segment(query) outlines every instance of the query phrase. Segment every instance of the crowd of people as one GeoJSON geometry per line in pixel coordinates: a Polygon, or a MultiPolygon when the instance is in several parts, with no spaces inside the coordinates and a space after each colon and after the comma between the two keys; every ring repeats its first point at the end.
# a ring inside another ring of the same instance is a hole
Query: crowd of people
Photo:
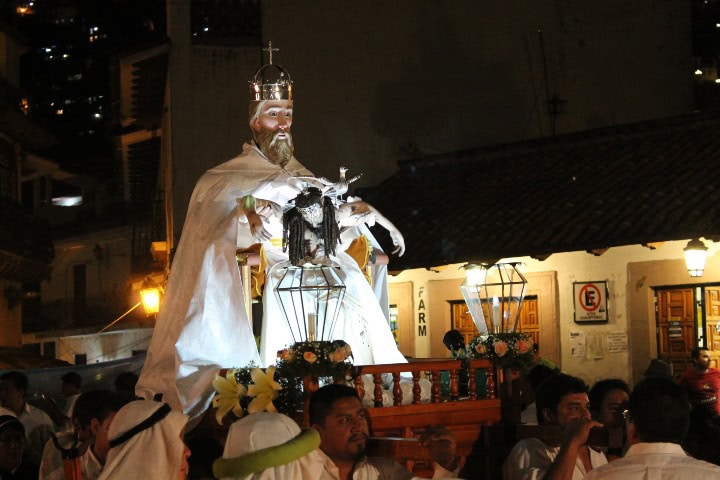
{"type": "MultiPolygon", "coordinates": [[[[202,424],[190,432],[187,416],[161,401],[140,399],[122,390],[127,374],[115,382],[119,389],[83,391],[67,395],[67,404],[73,406],[68,429],[60,430],[47,413],[26,402],[27,379],[22,372],[13,371],[0,374],[0,479],[64,480],[69,478],[96,479],[152,478],[157,479],[317,479],[324,480],[359,479],[410,479],[414,475],[390,457],[368,457],[367,452],[370,430],[367,412],[354,388],[340,383],[322,386],[309,397],[309,427],[301,428],[295,420],[278,412],[251,413],[214,434],[202,433],[202,424]],[[189,445],[214,442],[215,448],[201,453],[194,463],[189,445]],[[81,476],[67,476],[74,468],[81,476]]],[[[525,479],[720,479],[720,456],[696,457],[692,441],[693,429],[702,429],[694,435],[706,435],[718,422],[717,389],[713,391],[709,380],[718,374],[709,364],[706,349],[698,348],[692,351],[694,367],[675,379],[668,363],[653,361],[644,378],[631,389],[625,381],[616,378],[602,379],[590,388],[583,380],[537,363],[525,375],[531,378],[535,368],[542,372],[542,381],[532,383],[536,424],[556,426],[562,434],[556,444],[537,437],[520,439],[503,459],[502,478],[506,480],[525,479]],[[595,428],[621,427],[625,434],[622,448],[602,449],[589,440],[595,428]],[[668,369],[658,372],[658,364],[668,369]]],[[[434,478],[465,478],[464,458],[457,454],[454,433],[441,427],[429,428],[418,441],[434,460],[434,478]]]]}

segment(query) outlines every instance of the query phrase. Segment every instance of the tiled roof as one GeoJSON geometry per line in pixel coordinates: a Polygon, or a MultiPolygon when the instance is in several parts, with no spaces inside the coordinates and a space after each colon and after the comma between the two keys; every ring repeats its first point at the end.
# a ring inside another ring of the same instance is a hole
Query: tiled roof
{"type": "MultiPolygon", "coordinates": [[[[443,154],[401,162],[399,171],[377,187],[362,190],[357,193],[390,219],[404,235],[407,249],[403,257],[391,256],[390,269],[397,270],[474,261],[494,262],[501,258],[524,256],[545,257],[551,253],[600,250],[617,246],[686,239],[694,237],[720,238],[720,113],[694,115],[571,134],[551,138],[443,154]]],[[[389,244],[383,231],[375,229],[383,245],[389,244]]]]}

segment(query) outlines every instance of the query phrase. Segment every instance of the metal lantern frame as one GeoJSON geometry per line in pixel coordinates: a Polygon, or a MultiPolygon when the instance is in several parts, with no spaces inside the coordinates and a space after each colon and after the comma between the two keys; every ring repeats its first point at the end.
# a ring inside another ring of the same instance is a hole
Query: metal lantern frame
{"type": "Polygon", "coordinates": [[[291,333],[294,342],[332,341],[335,327],[340,311],[346,288],[339,275],[340,267],[336,265],[322,265],[307,264],[300,266],[287,266],[274,290],[291,333]]]}
{"type": "Polygon", "coordinates": [[[461,287],[462,293],[477,329],[481,335],[513,332],[517,330],[526,290],[527,281],[519,269],[520,262],[509,262],[489,265],[469,263],[462,267],[466,270],[466,278],[461,287]]]}

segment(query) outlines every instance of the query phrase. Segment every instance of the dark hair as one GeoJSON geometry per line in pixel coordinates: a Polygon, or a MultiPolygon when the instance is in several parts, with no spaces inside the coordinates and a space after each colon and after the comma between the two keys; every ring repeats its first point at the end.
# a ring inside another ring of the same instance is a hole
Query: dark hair
{"type": "Polygon", "coordinates": [[[133,372],[129,371],[125,371],[118,374],[114,381],[114,386],[117,391],[131,392],[134,396],[135,388],[136,384],[138,380],[138,375],[133,372]]]}
{"type": "Polygon", "coordinates": [[[110,390],[93,390],[81,394],[76,401],[73,412],[73,416],[83,428],[90,425],[92,419],[94,418],[101,422],[107,418],[112,413],[118,411],[123,404],[123,402],[119,396],[110,390]]]}
{"type": "Polygon", "coordinates": [[[532,366],[528,372],[526,377],[533,391],[537,391],[540,385],[548,378],[559,373],[556,369],[551,368],[546,365],[541,364],[537,364],[532,366]]]}
{"type": "Polygon", "coordinates": [[[10,371],[0,375],[0,381],[7,381],[13,384],[14,388],[18,390],[22,390],[26,394],[29,384],[27,376],[22,373],[18,371],[10,371]]]}
{"type": "Polygon", "coordinates": [[[694,347],[691,351],[691,359],[695,360],[699,359],[700,355],[700,351],[705,350],[707,351],[709,349],[706,347],[702,347],[696,346],[698,347],[694,347]]]}
{"type": "Polygon", "coordinates": [[[664,442],[680,444],[686,437],[690,424],[690,413],[691,409],[687,394],[683,388],[670,379],[661,377],[648,377],[637,384],[632,391],[629,398],[629,419],[634,425],[639,439],[643,442],[664,442]]]}
{"type": "Polygon", "coordinates": [[[580,393],[588,393],[588,387],[583,380],[563,373],[559,373],[548,378],[540,384],[536,393],[537,420],[539,424],[545,424],[543,412],[546,408],[550,410],[554,413],[557,413],[557,408],[563,397],[569,394],[580,393]]]}
{"type": "Polygon", "coordinates": [[[330,384],[322,387],[313,393],[310,398],[309,405],[309,415],[310,425],[323,425],[327,416],[332,409],[335,403],[340,400],[346,398],[355,398],[360,401],[357,391],[353,388],[349,386],[340,384],[330,384]]]}
{"type": "Polygon", "coordinates": [[[463,336],[457,329],[452,329],[445,333],[443,340],[443,344],[452,352],[465,348],[465,341],[463,336]]]}
{"type": "Polygon", "coordinates": [[[597,411],[599,410],[605,396],[612,390],[621,390],[628,394],[630,393],[630,389],[627,383],[620,379],[604,379],[595,383],[589,391],[588,395],[591,409],[597,411]]]}
{"type": "Polygon", "coordinates": [[[313,205],[320,205],[323,212],[323,222],[318,236],[323,242],[326,255],[334,254],[340,239],[339,228],[335,216],[335,208],[330,198],[326,196],[316,187],[309,187],[301,193],[294,199],[295,207],[287,210],[283,215],[283,251],[288,251],[289,259],[293,265],[297,265],[306,256],[305,229],[309,228],[316,231],[315,227],[309,224],[298,209],[307,208],[313,205]]]}
{"type": "Polygon", "coordinates": [[[77,388],[81,388],[82,382],[82,377],[77,373],[73,371],[70,371],[61,376],[61,382],[69,384],[77,388]]]}
{"type": "Polygon", "coordinates": [[[25,427],[16,417],[12,415],[0,415],[0,432],[10,428],[22,433],[24,438],[25,434],[25,427]]]}

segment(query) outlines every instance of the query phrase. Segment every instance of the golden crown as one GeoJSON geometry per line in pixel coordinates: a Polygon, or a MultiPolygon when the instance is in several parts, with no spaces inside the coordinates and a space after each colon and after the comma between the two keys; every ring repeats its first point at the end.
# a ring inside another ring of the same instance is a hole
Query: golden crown
{"type": "Polygon", "coordinates": [[[250,82],[250,90],[251,100],[257,101],[264,100],[292,100],[292,80],[289,73],[281,66],[272,63],[272,52],[278,50],[272,48],[271,42],[268,42],[268,46],[265,50],[269,51],[269,63],[263,66],[258,69],[250,82]],[[274,76],[271,77],[272,70],[276,71],[274,76]]]}

